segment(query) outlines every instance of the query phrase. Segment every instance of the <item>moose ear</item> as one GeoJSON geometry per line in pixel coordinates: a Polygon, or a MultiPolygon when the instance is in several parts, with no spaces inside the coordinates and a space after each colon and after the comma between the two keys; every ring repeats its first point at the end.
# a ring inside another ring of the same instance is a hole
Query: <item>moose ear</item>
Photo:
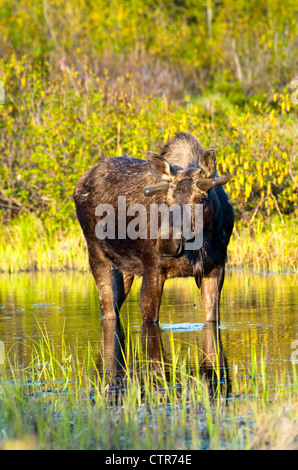
{"type": "Polygon", "coordinates": [[[199,162],[201,168],[203,173],[203,176],[207,178],[213,178],[215,177],[216,169],[216,163],[215,150],[213,149],[206,149],[208,150],[204,150],[204,151],[200,157],[199,162]]]}
{"type": "Polygon", "coordinates": [[[168,183],[172,181],[173,177],[176,175],[176,171],[174,169],[167,160],[163,157],[155,153],[151,152],[147,152],[147,161],[150,172],[158,179],[162,181],[168,182],[168,183]]]}

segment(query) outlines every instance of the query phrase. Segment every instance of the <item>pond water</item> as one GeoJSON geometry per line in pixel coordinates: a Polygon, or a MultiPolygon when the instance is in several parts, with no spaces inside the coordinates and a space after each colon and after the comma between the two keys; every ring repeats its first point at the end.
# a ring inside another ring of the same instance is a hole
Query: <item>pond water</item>
{"type": "MultiPolygon", "coordinates": [[[[30,362],[30,350],[27,346],[28,341],[41,339],[41,333],[38,323],[46,328],[49,336],[57,345],[61,344],[62,331],[67,343],[76,343],[78,348],[84,348],[87,342],[99,344],[105,350],[106,367],[111,367],[117,352],[115,337],[124,339],[129,325],[129,334],[141,340],[143,345],[146,337],[147,355],[158,358],[161,348],[166,356],[172,354],[173,349],[171,339],[190,360],[194,346],[209,356],[212,352],[212,339],[215,333],[214,328],[205,324],[200,295],[193,279],[180,279],[168,281],[165,286],[160,314],[160,323],[151,327],[142,326],[141,317],[138,306],[140,281],[136,281],[121,311],[121,326],[101,319],[98,296],[91,274],[85,273],[64,272],[66,273],[26,273],[15,275],[0,275],[0,340],[6,352],[13,351],[17,356],[19,364],[25,366],[30,362]]],[[[223,356],[228,366],[250,367],[252,346],[260,356],[262,349],[266,360],[268,373],[274,373],[275,366],[280,365],[290,376],[293,372],[292,361],[298,338],[297,318],[298,304],[297,274],[289,273],[278,274],[270,273],[258,273],[247,270],[231,270],[227,272],[221,300],[221,317],[220,334],[217,338],[223,356]]]]}

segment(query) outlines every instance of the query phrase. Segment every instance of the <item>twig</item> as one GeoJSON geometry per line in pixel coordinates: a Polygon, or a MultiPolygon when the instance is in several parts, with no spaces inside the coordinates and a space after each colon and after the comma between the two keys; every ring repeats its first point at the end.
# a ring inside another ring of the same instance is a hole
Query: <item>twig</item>
{"type": "MultiPolygon", "coordinates": [[[[256,215],[258,211],[264,200],[264,199],[263,197],[259,203],[258,203],[256,208],[251,219],[250,220],[248,224],[248,226],[251,226],[256,215]]],[[[267,199],[266,197],[265,199],[267,199]]]]}
{"type": "Polygon", "coordinates": [[[289,173],[291,178],[296,186],[298,187],[298,184],[294,177],[293,173],[292,172],[292,162],[294,162],[295,161],[298,154],[297,152],[296,154],[292,154],[289,161],[289,173]]]}
{"type": "Polygon", "coordinates": [[[232,41],[231,46],[232,44],[232,53],[235,64],[236,70],[236,75],[237,79],[241,82],[243,81],[243,75],[240,62],[239,57],[237,53],[236,42],[236,41],[233,37],[232,41]]]}
{"type": "Polygon", "coordinates": [[[276,198],[272,192],[271,190],[271,194],[270,194],[274,201],[275,205],[276,208],[278,212],[282,222],[283,225],[284,223],[284,222],[281,212],[279,208],[278,203],[276,198]]]}

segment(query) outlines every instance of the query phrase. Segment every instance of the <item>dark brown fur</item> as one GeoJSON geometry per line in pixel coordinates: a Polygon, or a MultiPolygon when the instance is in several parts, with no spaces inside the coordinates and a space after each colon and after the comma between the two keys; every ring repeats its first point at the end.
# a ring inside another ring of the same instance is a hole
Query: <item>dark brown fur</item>
{"type": "Polygon", "coordinates": [[[131,287],[134,276],[143,276],[140,307],[144,322],[157,322],[164,282],[169,278],[194,276],[202,293],[202,299],[207,321],[219,320],[219,300],[224,278],[224,270],[227,247],[233,227],[233,211],[222,185],[202,193],[195,184],[199,178],[212,178],[215,174],[215,154],[213,150],[205,150],[193,136],[180,132],[164,148],[160,155],[167,157],[165,162],[161,157],[161,165],[155,165],[153,172],[149,171],[150,159],[154,162],[159,161],[155,154],[148,155],[148,161],[125,157],[107,158],[96,165],[85,173],[78,182],[74,191],[74,198],[77,210],[77,215],[87,242],[90,265],[99,293],[102,313],[105,318],[116,318],[131,287]],[[151,203],[160,204],[164,202],[170,205],[173,201],[179,204],[200,202],[204,204],[204,246],[198,251],[185,251],[179,240],[169,240],[164,247],[159,240],[142,239],[132,240],[128,238],[123,240],[111,239],[99,240],[95,233],[95,227],[99,217],[95,217],[95,209],[100,204],[110,204],[115,208],[116,222],[118,219],[117,196],[126,196],[127,207],[134,203],[144,204],[148,211],[151,203]],[[143,193],[144,188],[155,187],[160,178],[165,182],[168,177],[170,182],[162,183],[169,189],[147,198],[143,193]],[[167,161],[171,162],[169,177],[162,172],[162,165],[167,161]]]}

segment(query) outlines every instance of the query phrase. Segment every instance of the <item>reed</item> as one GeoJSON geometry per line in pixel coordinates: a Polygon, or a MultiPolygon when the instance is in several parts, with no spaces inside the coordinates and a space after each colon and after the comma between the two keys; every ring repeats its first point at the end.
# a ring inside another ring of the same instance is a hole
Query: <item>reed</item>
{"type": "Polygon", "coordinates": [[[44,326],[40,325],[40,341],[27,341],[29,362],[20,366],[13,348],[8,352],[5,365],[0,366],[1,387],[0,398],[0,417],[2,425],[1,448],[82,449],[210,449],[296,448],[294,430],[297,418],[298,388],[296,369],[289,377],[280,365],[273,376],[268,375],[265,353],[258,354],[252,346],[250,367],[230,365],[229,377],[223,371],[220,353],[215,347],[212,360],[213,368],[211,375],[202,369],[201,351],[191,344],[193,361],[188,361],[189,354],[183,355],[169,332],[169,340],[173,342],[170,357],[149,358],[146,345],[126,335],[126,348],[121,350],[122,360],[117,362],[115,371],[111,367],[110,360],[99,345],[88,342],[83,350],[78,348],[78,343],[71,345],[66,342],[62,332],[60,344],[54,343],[44,326]],[[279,442],[278,434],[282,429],[284,438],[279,442]],[[227,396],[228,380],[233,384],[227,396]]]}
{"type": "Polygon", "coordinates": [[[253,224],[245,224],[241,221],[236,224],[229,247],[229,265],[235,267],[254,267],[258,269],[268,269],[272,271],[289,270],[297,271],[298,251],[298,241],[297,222],[295,218],[289,218],[285,221],[278,218],[272,218],[269,223],[265,223],[263,219],[260,218],[255,220],[253,224]]]}

